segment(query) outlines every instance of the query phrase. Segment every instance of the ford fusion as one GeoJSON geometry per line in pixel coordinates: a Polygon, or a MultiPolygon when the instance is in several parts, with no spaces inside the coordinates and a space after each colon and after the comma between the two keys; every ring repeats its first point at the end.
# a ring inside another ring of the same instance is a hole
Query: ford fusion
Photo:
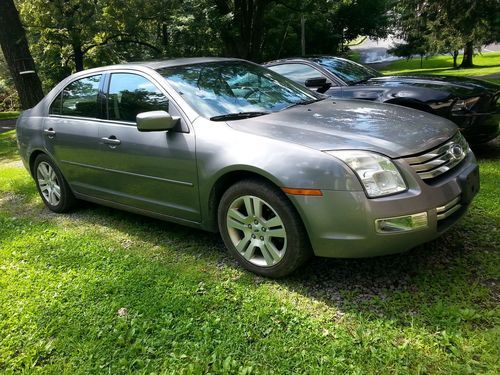
{"type": "Polygon", "coordinates": [[[220,233],[227,248],[246,269],[265,276],[280,277],[293,272],[311,256],[353,258],[402,252],[438,237],[463,215],[479,188],[478,168],[473,154],[455,125],[446,119],[404,107],[363,101],[327,99],[270,70],[244,60],[215,58],[195,58],[110,66],[80,72],[63,80],[35,107],[22,113],[17,123],[18,144],[24,164],[33,177],[41,197],[50,210],[60,213],[70,210],[81,199],[193,227],[220,233]]]}

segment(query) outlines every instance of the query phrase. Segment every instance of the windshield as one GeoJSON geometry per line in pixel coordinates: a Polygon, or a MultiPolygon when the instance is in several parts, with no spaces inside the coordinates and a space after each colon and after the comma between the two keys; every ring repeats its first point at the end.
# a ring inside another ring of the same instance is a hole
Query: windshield
{"type": "Polygon", "coordinates": [[[216,118],[224,115],[250,113],[259,115],[282,110],[294,104],[319,100],[318,96],[280,75],[260,66],[243,61],[224,61],[171,67],[160,69],[159,72],[180,95],[202,116],[208,118],[216,118]]]}
{"type": "Polygon", "coordinates": [[[382,76],[377,71],[371,68],[366,67],[360,64],[347,60],[335,58],[318,58],[313,60],[318,63],[335,75],[337,76],[349,85],[363,82],[371,78],[382,76]]]}

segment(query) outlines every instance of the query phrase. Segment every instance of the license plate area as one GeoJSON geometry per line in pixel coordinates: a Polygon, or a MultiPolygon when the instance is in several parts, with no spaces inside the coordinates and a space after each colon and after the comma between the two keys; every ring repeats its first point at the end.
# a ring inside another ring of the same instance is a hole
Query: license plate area
{"type": "Polygon", "coordinates": [[[458,180],[462,191],[462,202],[465,204],[469,204],[480,189],[479,167],[476,165],[474,166],[470,166],[463,172],[458,176],[458,180]]]}

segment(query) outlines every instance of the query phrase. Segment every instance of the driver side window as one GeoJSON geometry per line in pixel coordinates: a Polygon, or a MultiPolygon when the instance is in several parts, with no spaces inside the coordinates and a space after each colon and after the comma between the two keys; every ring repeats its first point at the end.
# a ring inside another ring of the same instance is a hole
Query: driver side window
{"type": "Polygon", "coordinates": [[[135,123],[137,114],[148,111],[163,110],[168,112],[169,106],[168,100],[164,94],[149,80],[139,75],[130,73],[113,73],[111,77],[107,102],[108,120],[114,120],[135,123]]]}
{"type": "MultiPolygon", "coordinates": [[[[270,69],[304,86],[306,80],[312,78],[326,78],[328,82],[332,82],[320,72],[309,65],[296,63],[290,64],[285,64],[267,67],[270,69]]],[[[333,82],[332,84],[334,87],[335,85],[333,82]]]]}

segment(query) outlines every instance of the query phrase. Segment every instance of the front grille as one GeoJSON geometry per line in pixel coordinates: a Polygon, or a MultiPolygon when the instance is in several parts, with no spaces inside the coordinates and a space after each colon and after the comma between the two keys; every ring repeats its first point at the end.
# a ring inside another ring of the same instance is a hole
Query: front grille
{"type": "Polygon", "coordinates": [[[456,197],[456,198],[449,202],[447,204],[436,208],[437,218],[438,221],[443,220],[447,218],[457,211],[462,207],[460,203],[460,196],[456,197]]]}
{"type": "Polygon", "coordinates": [[[444,144],[438,147],[419,155],[415,156],[405,157],[403,158],[415,171],[423,180],[426,180],[434,178],[448,171],[460,163],[466,156],[469,150],[469,146],[461,134],[458,132],[457,134],[444,144]]]}

